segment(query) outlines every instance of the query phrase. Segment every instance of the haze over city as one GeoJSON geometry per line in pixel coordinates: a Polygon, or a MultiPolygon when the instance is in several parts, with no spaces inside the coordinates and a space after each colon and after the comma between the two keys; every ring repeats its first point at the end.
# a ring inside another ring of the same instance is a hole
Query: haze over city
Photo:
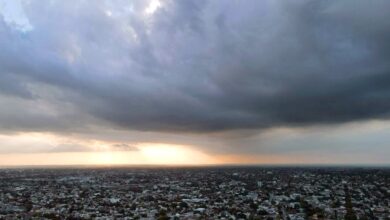
{"type": "Polygon", "coordinates": [[[390,0],[297,1],[220,1],[198,0],[194,1],[152,0],[84,1],[0,0],[0,166],[40,165],[135,164],[194,165],[263,164],[390,165],[390,42],[390,0]]]}

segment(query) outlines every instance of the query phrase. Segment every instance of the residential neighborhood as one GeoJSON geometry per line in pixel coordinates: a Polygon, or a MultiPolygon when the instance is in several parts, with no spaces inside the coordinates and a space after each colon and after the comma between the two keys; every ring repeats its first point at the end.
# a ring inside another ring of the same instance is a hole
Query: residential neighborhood
{"type": "Polygon", "coordinates": [[[233,219],[283,219],[287,220],[314,219],[390,219],[390,170],[383,168],[347,168],[239,167],[102,167],[97,168],[52,168],[0,169],[0,219],[233,219]]]}

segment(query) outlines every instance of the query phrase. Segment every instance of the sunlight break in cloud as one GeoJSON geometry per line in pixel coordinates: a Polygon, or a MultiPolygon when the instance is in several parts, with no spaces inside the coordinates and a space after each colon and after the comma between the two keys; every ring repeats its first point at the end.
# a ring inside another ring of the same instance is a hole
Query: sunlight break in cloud
{"type": "Polygon", "coordinates": [[[161,2],[158,0],[151,0],[149,4],[145,10],[145,13],[151,15],[149,14],[153,14],[157,9],[161,7],[161,2]]]}

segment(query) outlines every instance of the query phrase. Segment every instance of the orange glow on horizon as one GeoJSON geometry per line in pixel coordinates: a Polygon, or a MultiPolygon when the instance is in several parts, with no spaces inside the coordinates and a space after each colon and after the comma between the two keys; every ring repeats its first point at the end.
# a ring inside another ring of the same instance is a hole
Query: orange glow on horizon
{"type": "Polygon", "coordinates": [[[292,163],[297,164],[304,163],[308,162],[303,157],[299,156],[293,156],[271,155],[238,155],[229,154],[225,155],[218,155],[214,157],[223,164],[288,164],[292,163]]]}
{"type": "Polygon", "coordinates": [[[149,143],[139,144],[140,153],[145,157],[147,164],[215,164],[217,161],[212,157],[199,151],[193,149],[189,147],[180,145],[162,144],[149,143]]]}
{"type": "MultiPolygon", "coordinates": [[[[0,162],[0,166],[41,165],[212,165],[235,164],[328,164],[355,163],[355,161],[363,161],[367,164],[367,154],[357,154],[353,157],[347,158],[342,154],[324,154],[313,152],[295,152],[275,154],[235,154],[211,153],[202,151],[202,147],[190,145],[185,145],[162,143],[151,143],[143,142],[136,144],[123,142],[124,145],[130,146],[128,152],[126,148],[115,148],[117,142],[73,137],[69,137],[48,133],[18,133],[16,134],[0,134],[0,162]],[[55,148],[62,145],[65,145],[64,148],[55,148]]],[[[372,156],[371,161],[381,161],[372,156]]]]}
{"type": "Polygon", "coordinates": [[[185,146],[176,145],[160,144],[148,143],[137,145],[139,149],[138,151],[112,151],[90,152],[72,152],[50,153],[26,153],[0,154],[0,166],[38,165],[197,165],[218,164],[219,162],[213,157],[201,152],[185,146]]]}

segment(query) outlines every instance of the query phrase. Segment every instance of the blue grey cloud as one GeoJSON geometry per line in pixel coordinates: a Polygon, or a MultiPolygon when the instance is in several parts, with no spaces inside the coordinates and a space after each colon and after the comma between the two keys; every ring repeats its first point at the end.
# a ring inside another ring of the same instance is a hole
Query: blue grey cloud
{"type": "Polygon", "coordinates": [[[42,130],[57,131],[87,130],[94,125],[131,130],[150,131],[210,132],[243,129],[265,129],[282,126],[301,126],[329,124],[371,119],[388,119],[390,110],[390,43],[390,15],[387,11],[390,6],[390,2],[383,0],[369,2],[363,1],[317,1],[302,0],[291,2],[259,1],[162,1],[161,6],[152,14],[144,14],[148,1],[118,1],[114,3],[103,1],[30,1],[21,3],[31,28],[25,32],[15,28],[5,19],[0,19],[0,101],[8,105],[0,107],[0,128],[6,131],[42,130]],[[38,112],[33,106],[40,106],[38,112]]]}

